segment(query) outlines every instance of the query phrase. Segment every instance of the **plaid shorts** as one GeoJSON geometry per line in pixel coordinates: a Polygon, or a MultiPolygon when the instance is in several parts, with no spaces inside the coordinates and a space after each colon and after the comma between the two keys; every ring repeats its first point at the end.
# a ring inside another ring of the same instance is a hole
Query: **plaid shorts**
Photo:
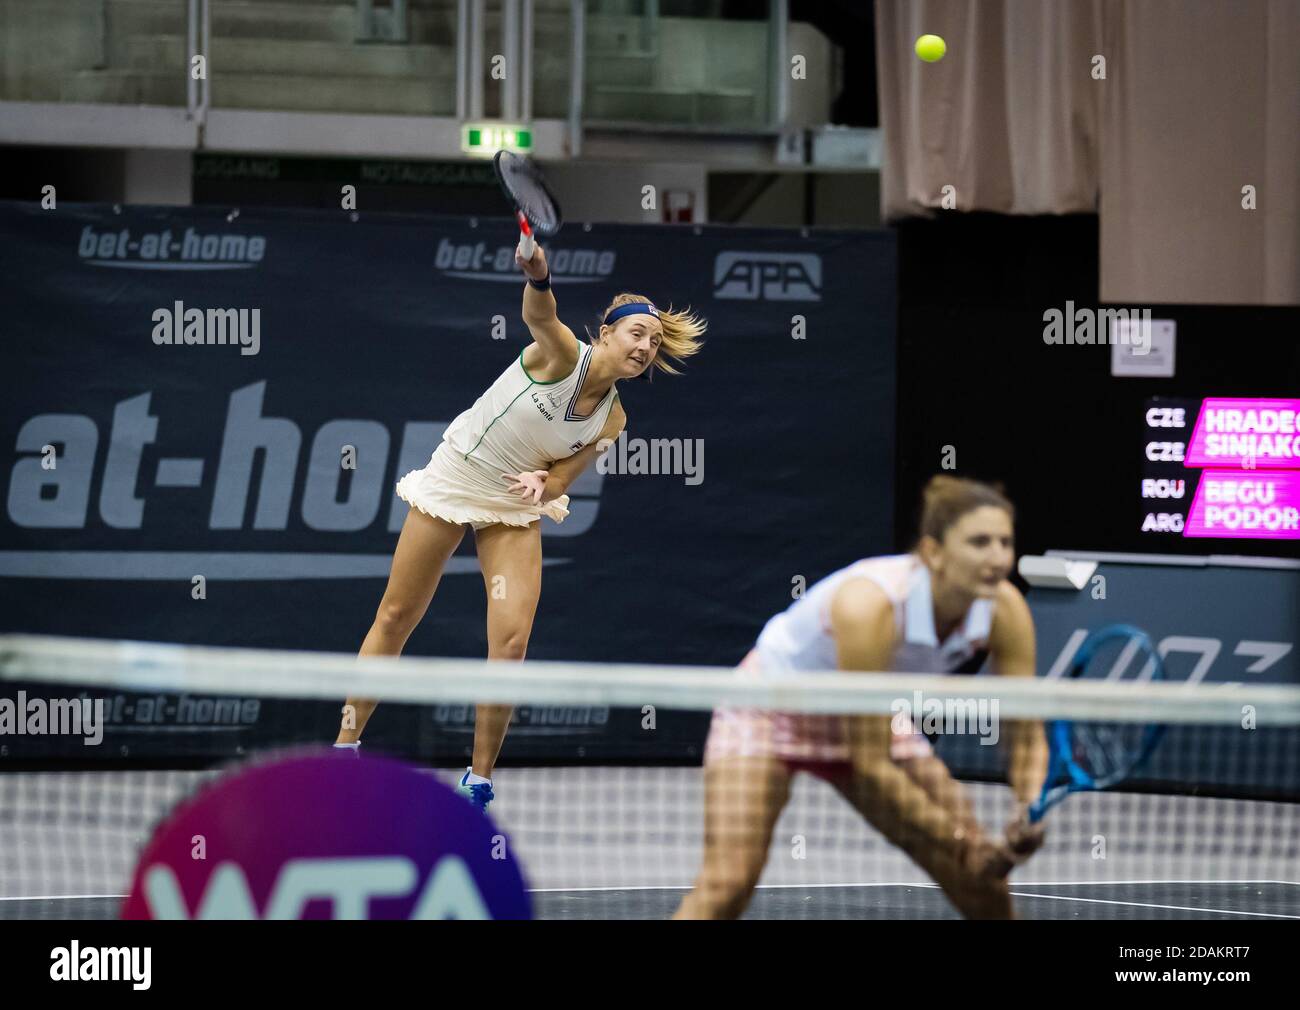
{"type": "MultiPolygon", "coordinates": [[[[747,708],[723,707],[714,711],[704,757],[705,764],[732,757],[777,757],[792,766],[812,765],[817,773],[839,766],[846,774],[851,761],[848,733],[848,718],[840,715],[821,715],[747,708]]],[[[895,720],[891,757],[897,760],[932,754],[929,742],[913,729],[906,717],[895,720]]],[[[740,677],[762,676],[760,660],[756,650],[751,650],[738,667],[740,677]]]]}

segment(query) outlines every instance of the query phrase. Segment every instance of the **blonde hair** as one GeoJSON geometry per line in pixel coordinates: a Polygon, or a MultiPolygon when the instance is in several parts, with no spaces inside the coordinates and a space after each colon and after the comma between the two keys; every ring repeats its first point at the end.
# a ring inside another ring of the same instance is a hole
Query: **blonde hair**
{"type": "Polygon", "coordinates": [[[942,543],[947,530],[969,512],[987,506],[1003,509],[1014,522],[1015,508],[998,485],[992,485],[968,479],[937,475],[929,480],[924,488],[920,532],[921,536],[929,536],[942,543]]]}
{"type": "MultiPolygon", "coordinates": [[[[667,310],[658,308],[658,315],[663,331],[661,346],[652,363],[653,367],[672,375],[680,374],[670,361],[679,363],[698,352],[702,346],[700,338],[707,329],[707,321],[688,310],[673,310],[670,306],[667,310]]],[[[650,299],[642,295],[624,292],[617,295],[599,316],[602,321],[612,309],[632,303],[654,304],[650,299]]],[[[588,327],[588,336],[593,336],[588,327]]]]}

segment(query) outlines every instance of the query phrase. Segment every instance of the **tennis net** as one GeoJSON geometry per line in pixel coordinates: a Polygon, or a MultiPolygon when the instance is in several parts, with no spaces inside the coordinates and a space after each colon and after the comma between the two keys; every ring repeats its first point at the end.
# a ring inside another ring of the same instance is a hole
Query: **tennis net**
{"type": "Polygon", "coordinates": [[[912,791],[891,814],[872,809],[873,797],[849,766],[825,762],[823,732],[856,739],[859,726],[888,725],[890,763],[905,769],[929,747],[960,782],[959,793],[987,839],[996,843],[1021,810],[1005,776],[1015,739],[1054,719],[1122,729],[1155,723],[1169,727],[1151,759],[1114,790],[1073,794],[1046,814],[1043,847],[1011,871],[1009,893],[1017,916],[1029,918],[1300,918],[1300,688],[1280,685],[1178,684],[873,673],[747,677],[729,669],[356,656],[13,635],[0,637],[0,918],[103,918],[117,915],[141,850],[170,810],[201,787],[292,746],[332,743],[344,697],[383,699],[364,736],[364,751],[405,757],[451,785],[469,763],[474,703],[513,704],[517,710],[494,777],[496,797],[488,811],[521,862],[536,918],[662,918],[675,912],[700,874],[705,852],[706,796],[716,884],[757,858],[758,887],[736,910],[755,918],[941,918],[959,915],[952,902],[917,863],[882,834],[881,817],[901,816],[905,845],[925,853],[925,814],[912,791]],[[781,765],[792,777],[747,762],[744,774],[718,777],[717,768],[753,759],[768,742],[792,735],[811,748],[781,765]],[[701,765],[713,711],[718,715],[708,783],[701,765]]]}

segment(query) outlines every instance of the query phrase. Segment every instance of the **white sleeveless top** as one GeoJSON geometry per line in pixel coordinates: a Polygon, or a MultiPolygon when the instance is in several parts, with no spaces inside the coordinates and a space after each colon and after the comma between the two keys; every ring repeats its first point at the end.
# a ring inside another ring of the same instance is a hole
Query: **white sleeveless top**
{"type": "Polygon", "coordinates": [[[942,643],[937,642],[929,571],[915,554],[862,559],[821,579],[787,609],[768,620],[756,643],[762,672],[775,674],[805,671],[835,671],[838,667],[836,644],[831,629],[830,608],[835,592],[845,580],[865,577],[878,585],[892,601],[898,638],[889,671],[934,673],[973,672],[986,656],[994,609],[993,600],[977,599],[969,607],[964,622],[942,643]]]}
{"type": "Polygon", "coordinates": [[[567,377],[543,383],[531,378],[523,364],[523,352],[469,408],[458,416],[445,430],[442,441],[460,457],[478,460],[504,473],[545,469],[553,462],[570,456],[600,437],[617,392],[613,386],[590,414],[579,417],[574,410],[593,355],[591,345],[581,342],[577,365],[567,377]]]}

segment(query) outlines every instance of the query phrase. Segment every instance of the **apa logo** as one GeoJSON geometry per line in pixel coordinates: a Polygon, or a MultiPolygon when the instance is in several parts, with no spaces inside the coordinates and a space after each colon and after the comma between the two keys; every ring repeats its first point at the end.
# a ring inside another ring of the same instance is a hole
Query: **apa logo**
{"type": "Polygon", "coordinates": [[[807,254],[725,251],[717,255],[714,266],[714,297],[720,299],[821,301],[822,261],[818,254],[807,254]]]}
{"type": "MultiPolygon", "coordinates": [[[[162,920],[256,920],[290,920],[302,918],[311,901],[330,901],[334,919],[367,919],[371,899],[410,896],[420,880],[416,864],[403,856],[363,858],[299,859],[283,863],[263,913],[259,916],[245,872],[237,863],[225,862],[215,868],[192,917],[186,907],[176,873],[167,865],[155,865],[145,871],[145,898],[151,918],[162,920]]],[[[409,917],[418,920],[455,919],[484,920],[493,918],[465,862],[455,855],[447,855],[434,865],[409,917]]]]}

